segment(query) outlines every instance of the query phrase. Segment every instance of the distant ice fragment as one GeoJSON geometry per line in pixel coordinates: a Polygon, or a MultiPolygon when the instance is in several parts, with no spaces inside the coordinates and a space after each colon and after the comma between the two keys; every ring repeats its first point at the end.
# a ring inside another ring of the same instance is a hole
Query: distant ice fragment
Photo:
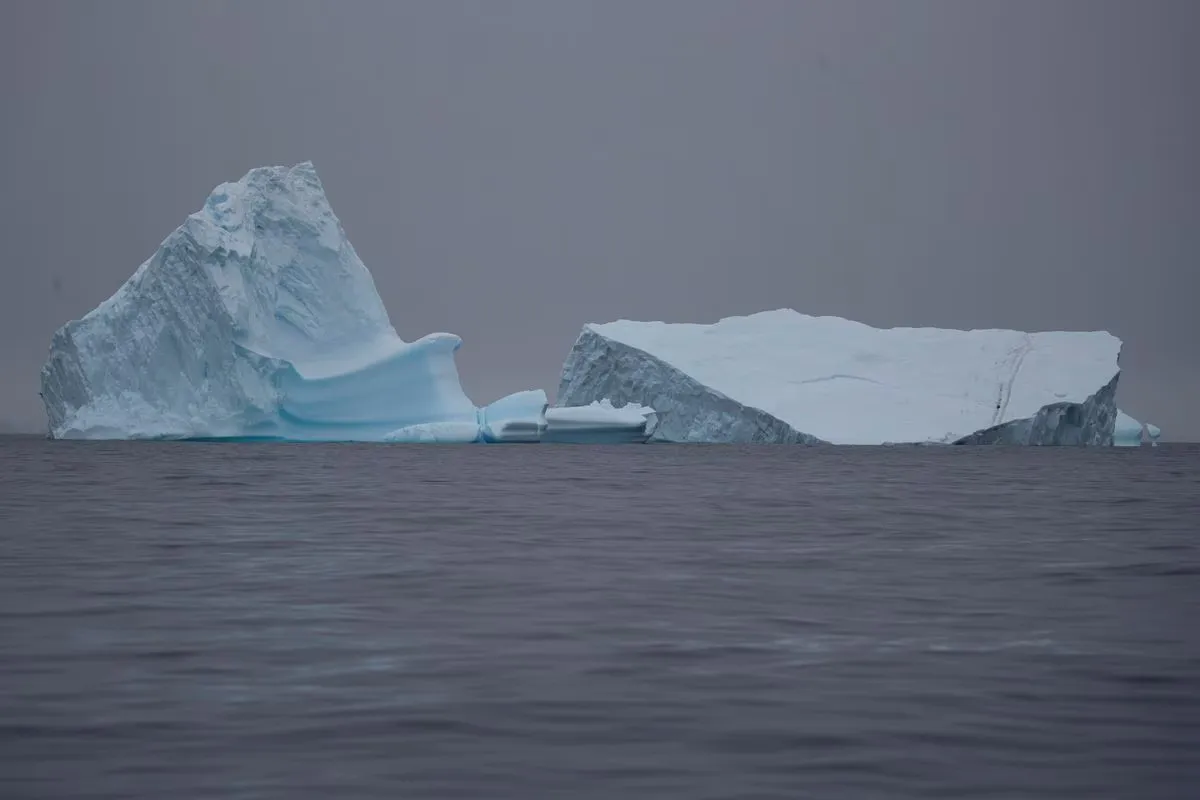
{"type": "Polygon", "coordinates": [[[1162,431],[1157,426],[1150,424],[1144,424],[1122,411],[1118,411],[1117,419],[1115,424],[1113,444],[1117,446],[1139,446],[1143,444],[1156,445],[1162,431]]]}
{"type": "Polygon", "coordinates": [[[645,442],[653,433],[657,420],[656,412],[651,407],[630,403],[617,407],[607,397],[583,406],[549,408],[545,411],[546,429],[542,440],[550,442],[595,443],[645,442]]]}
{"type": "Polygon", "coordinates": [[[481,430],[484,441],[495,443],[505,443],[536,442],[540,441],[546,426],[544,414],[548,404],[545,392],[541,390],[529,390],[509,395],[498,400],[481,409],[481,430]]]}
{"type": "Polygon", "coordinates": [[[477,424],[464,422],[433,422],[408,426],[389,433],[383,437],[383,441],[395,443],[472,443],[480,440],[480,430],[477,424]]]}

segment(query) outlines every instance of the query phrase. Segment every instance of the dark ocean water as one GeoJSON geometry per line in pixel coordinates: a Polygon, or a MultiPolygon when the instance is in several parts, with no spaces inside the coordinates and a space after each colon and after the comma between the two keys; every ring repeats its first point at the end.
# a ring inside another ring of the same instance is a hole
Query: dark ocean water
{"type": "Polygon", "coordinates": [[[458,447],[77,443],[0,438],[0,795],[4,798],[933,798],[1200,798],[1200,447],[1109,449],[470,446],[458,447]]]}

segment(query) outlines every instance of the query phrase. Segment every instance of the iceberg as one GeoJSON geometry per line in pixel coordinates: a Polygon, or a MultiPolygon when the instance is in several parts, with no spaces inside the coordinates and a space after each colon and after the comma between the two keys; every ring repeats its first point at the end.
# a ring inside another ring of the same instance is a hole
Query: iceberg
{"type": "Polygon", "coordinates": [[[1025,332],[1009,330],[952,330],[932,328],[877,328],[843,318],[808,316],[788,308],[723,319],[713,324],[620,321],[585,325],[564,362],[556,402],[581,407],[602,398],[652,407],[657,414],[651,441],[822,444],[952,443],[1105,445],[1113,442],[1121,341],[1107,332],[1025,332]]]}
{"type": "Polygon", "coordinates": [[[271,439],[309,441],[512,441],[543,429],[544,391],[521,392],[478,410],[462,390],[454,358],[462,339],[450,333],[433,333],[410,343],[397,336],[366,266],[359,259],[332,210],[312,163],[254,169],[240,180],[216,187],[201,210],[189,216],[106,302],[55,332],[41,376],[41,393],[52,438],[271,439]]]}
{"type": "Polygon", "coordinates": [[[616,407],[608,397],[583,406],[548,408],[544,414],[546,425],[543,440],[549,442],[572,443],[611,444],[646,442],[652,435],[658,418],[653,408],[631,403],[616,407]]]}
{"type": "Polygon", "coordinates": [[[539,389],[510,395],[480,410],[479,423],[449,422],[425,423],[403,427],[384,436],[383,441],[399,443],[539,443],[621,444],[646,442],[651,435],[656,417],[654,409],[630,404],[617,408],[607,398],[581,407],[548,408],[545,393],[539,389]]]}
{"type": "Polygon", "coordinates": [[[1146,443],[1156,445],[1162,431],[1153,424],[1144,424],[1122,411],[1118,410],[1114,431],[1113,444],[1117,446],[1139,446],[1146,443]]]}
{"type": "Polygon", "coordinates": [[[188,217],[114,295],[79,320],[70,322],[55,333],[41,376],[41,393],[53,438],[257,438],[299,440],[377,440],[409,426],[432,423],[475,424],[477,409],[461,389],[453,356],[462,339],[449,333],[434,333],[408,344],[395,333],[369,272],[354,251],[327,200],[313,164],[254,169],[239,181],[217,186],[201,210],[188,217]]]}
{"type": "Polygon", "coordinates": [[[506,396],[482,409],[480,420],[481,439],[486,442],[502,443],[537,442],[541,440],[546,428],[545,412],[548,406],[547,396],[543,390],[531,390],[506,396]]]}

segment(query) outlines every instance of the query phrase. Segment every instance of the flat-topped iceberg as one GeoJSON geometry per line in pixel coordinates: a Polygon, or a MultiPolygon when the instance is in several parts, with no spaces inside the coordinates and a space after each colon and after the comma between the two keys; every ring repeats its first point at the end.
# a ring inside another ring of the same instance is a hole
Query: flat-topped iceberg
{"type": "Polygon", "coordinates": [[[656,412],[652,408],[631,403],[617,408],[607,397],[584,406],[550,408],[545,411],[546,428],[543,441],[551,442],[592,443],[605,444],[643,442],[652,436],[657,419],[656,412]]]}
{"type": "Polygon", "coordinates": [[[255,169],[238,181],[216,187],[202,209],[189,217],[109,300],[56,332],[41,377],[41,392],[53,438],[255,438],[306,441],[538,441],[546,426],[546,395],[540,390],[520,392],[478,409],[462,390],[454,358],[462,339],[450,333],[434,333],[410,343],[397,336],[369,272],[355,252],[331,208],[312,163],[255,169]]]}
{"type": "Polygon", "coordinates": [[[881,329],[837,317],[814,317],[783,309],[702,324],[622,321],[585,326],[563,364],[557,403],[579,407],[601,398],[653,407],[657,418],[652,440],[682,442],[753,442],[861,444],[912,443],[1112,444],[1121,341],[1106,332],[1024,332],[1007,330],[881,329]]]}

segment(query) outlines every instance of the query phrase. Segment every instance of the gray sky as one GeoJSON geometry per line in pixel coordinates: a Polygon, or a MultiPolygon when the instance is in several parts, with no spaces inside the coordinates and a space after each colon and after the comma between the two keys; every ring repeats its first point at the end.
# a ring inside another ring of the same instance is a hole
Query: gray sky
{"type": "Polygon", "coordinates": [[[883,325],[1110,330],[1125,341],[1120,405],[1175,438],[1200,439],[1200,263],[1200,48],[1200,4],[1192,0],[636,0],[511,2],[446,0],[87,1],[10,0],[0,5],[0,419],[31,429],[43,428],[37,376],[54,329],[107,298],[215,186],[256,166],[314,160],[346,231],[373,274],[398,332],[408,340],[442,329],[464,337],[458,363],[467,393],[479,404],[516,389],[555,386],[560,366],[582,323],[622,318],[700,321],[783,306],[883,325]]]}

